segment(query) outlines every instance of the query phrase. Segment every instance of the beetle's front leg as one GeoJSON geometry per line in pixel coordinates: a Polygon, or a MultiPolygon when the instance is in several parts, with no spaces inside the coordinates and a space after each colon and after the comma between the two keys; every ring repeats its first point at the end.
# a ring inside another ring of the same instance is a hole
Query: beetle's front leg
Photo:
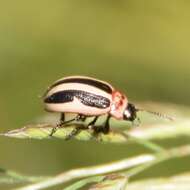
{"type": "Polygon", "coordinates": [[[105,134],[107,134],[110,130],[109,119],[110,121],[111,115],[108,115],[106,119],[105,124],[102,126],[94,126],[94,125],[98,118],[98,116],[96,117],[95,118],[91,123],[92,128],[93,128],[96,133],[103,132],[105,134]],[[92,124],[93,122],[93,126],[92,124]]]}
{"type": "Polygon", "coordinates": [[[106,121],[103,129],[103,133],[106,134],[110,131],[110,126],[109,122],[111,117],[111,115],[108,115],[106,119],[106,121]]]}

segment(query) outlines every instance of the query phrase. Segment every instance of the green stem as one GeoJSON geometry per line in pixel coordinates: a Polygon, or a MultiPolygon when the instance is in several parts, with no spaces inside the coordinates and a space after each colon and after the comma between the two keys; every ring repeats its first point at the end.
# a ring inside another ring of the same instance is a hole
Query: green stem
{"type": "Polygon", "coordinates": [[[137,138],[135,137],[129,136],[129,139],[132,141],[142,145],[147,148],[154,152],[158,153],[159,152],[165,151],[166,150],[162,147],[154,143],[149,140],[137,138]]]}
{"type": "Polygon", "coordinates": [[[133,158],[130,158],[122,160],[108,164],[91,167],[75,169],[71,170],[67,172],[62,173],[48,180],[45,180],[38,183],[19,188],[16,190],[37,190],[46,188],[60,184],[67,182],[71,180],[80,178],[85,177],[100,175],[112,172],[116,172],[121,170],[128,169],[135,166],[149,162],[155,159],[156,158],[152,155],[148,154],[145,155],[137,156],[133,158]]]}
{"type": "Polygon", "coordinates": [[[33,176],[27,176],[23,175],[11,170],[0,169],[1,179],[0,178],[1,183],[13,183],[28,182],[37,182],[48,179],[51,177],[45,177],[41,176],[37,177],[33,176]]]}
{"type": "Polygon", "coordinates": [[[75,183],[63,189],[66,190],[75,190],[80,188],[84,186],[89,183],[95,183],[96,181],[96,183],[101,181],[106,177],[104,176],[93,176],[95,177],[91,177],[78,181],[75,183]]]}
{"type": "Polygon", "coordinates": [[[185,156],[190,155],[190,145],[186,145],[184,146],[173,148],[169,150],[162,151],[156,154],[155,153],[156,159],[151,161],[151,162],[143,164],[131,169],[124,173],[131,178],[145,170],[159,163],[175,157],[181,157],[185,156]]]}
{"type": "Polygon", "coordinates": [[[19,190],[37,190],[46,188],[60,184],[67,182],[71,180],[79,178],[92,176],[106,174],[106,173],[115,172],[122,170],[126,170],[130,168],[135,167],[135,168],[127,172],[128,176],[133,177],[139,173],[152,166],[160,162],[176,157],[180,157],[190,155],[190,145],[184,145],[186,146],[177,147],[166,151],[162,151],[158,153],[153,154],[153,155],[149,154],[143,155],[136,157],[119,161],[117,162],[112,163],[93,167],[74,169],[67,172],[62,173],[48,180],[46,180],[27,186],[20,188],[16,189],[19,190]]]}

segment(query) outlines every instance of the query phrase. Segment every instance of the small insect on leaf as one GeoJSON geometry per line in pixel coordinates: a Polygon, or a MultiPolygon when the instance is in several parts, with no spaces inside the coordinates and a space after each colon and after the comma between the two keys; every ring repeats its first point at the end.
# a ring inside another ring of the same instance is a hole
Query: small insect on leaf
{"type": "MultiPolygon", "coordinates": [[[[101,115],[107,115],[107,119],[102,128],[98,132],[108,133],[110,130],[110,126],[109,122],[111,117],[112,117],[118,120],[124,120],[134,122],[137,118],[139,122],[139,118],[137,116],[137,111],[144,111],[146,110],[141,109],[137,109],[133,104],[128,102],[127,96],[114,88],[113,86],[106,82],[101,80],[89,77],[83,76],[69,76],[61,79],[52,84],[46,91],[43,97],[44,105],[46,110],[48,111],[61,113],[61,117],[60,122],[52,131],[50,135],[53,135],[57,129],[66,124],[68,124],[75,120],[79,120],[79,118],[83,118],[83,120],[90,116],[95,116],[94,120],[88,124],[87,128],[90,127],[96,129],[96,122],[101,115]],[[74,113],[79,114],[75,118],[65,121],[64,113],[74,113]]],[[[152,113],[161,117],[171,119],[171,118],[156,112],[147,111],[147,112],[152,113]]]]}

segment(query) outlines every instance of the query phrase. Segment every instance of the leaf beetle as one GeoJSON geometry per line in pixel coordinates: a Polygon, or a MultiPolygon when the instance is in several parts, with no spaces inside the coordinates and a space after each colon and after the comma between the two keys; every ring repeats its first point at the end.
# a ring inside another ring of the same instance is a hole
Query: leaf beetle
{"type": "MultiPolygon", "coordinates": [[[[112,117],[119,120],[127,120],[133,122],[137,117],[137,111],[146,111],[142,109],[138,109],[131,103],[129,103],[127,97],[122,93],[114,88],[113,86],[106,82],[94,78],[83,76],[70,76],[58,80],[51,85],[44,94],[43,99],[46,110],[52,112],[57,112],[61,113],[61,118],[60,122],[57,127],[53,128],[51,135],[55,132],[57,128],[76,120],[84,120],[88,117],[94,116],[94,119],[87,126],[96,129],[95,124],[99,116],[107,114],[107,118],[103,127],[98,130],[102,132],[108,133],[110,128],[109,123],[110,118],[112,117]],[[76,113],[77,115],[76,117],[70,120],[65,121],[65,113],[76,113]]],[[[170,119],[169,117],[160,114],[155,112],[147,111],[156,115],[170,119]]]]}

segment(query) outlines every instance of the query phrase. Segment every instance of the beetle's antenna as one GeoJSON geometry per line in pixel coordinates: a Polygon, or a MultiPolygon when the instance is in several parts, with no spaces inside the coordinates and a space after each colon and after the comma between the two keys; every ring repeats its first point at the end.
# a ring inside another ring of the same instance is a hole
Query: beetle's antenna
{"type": "Polygon", "coordinates": [[[167,115],[163,114],[162,114],[158,112],[151,111],[142,109],[136,109],[136,111],[142,111],[156,115],[161,118],[168,119],[166,120],[174,121],[174,118],[171,117],[167,115]]]}

